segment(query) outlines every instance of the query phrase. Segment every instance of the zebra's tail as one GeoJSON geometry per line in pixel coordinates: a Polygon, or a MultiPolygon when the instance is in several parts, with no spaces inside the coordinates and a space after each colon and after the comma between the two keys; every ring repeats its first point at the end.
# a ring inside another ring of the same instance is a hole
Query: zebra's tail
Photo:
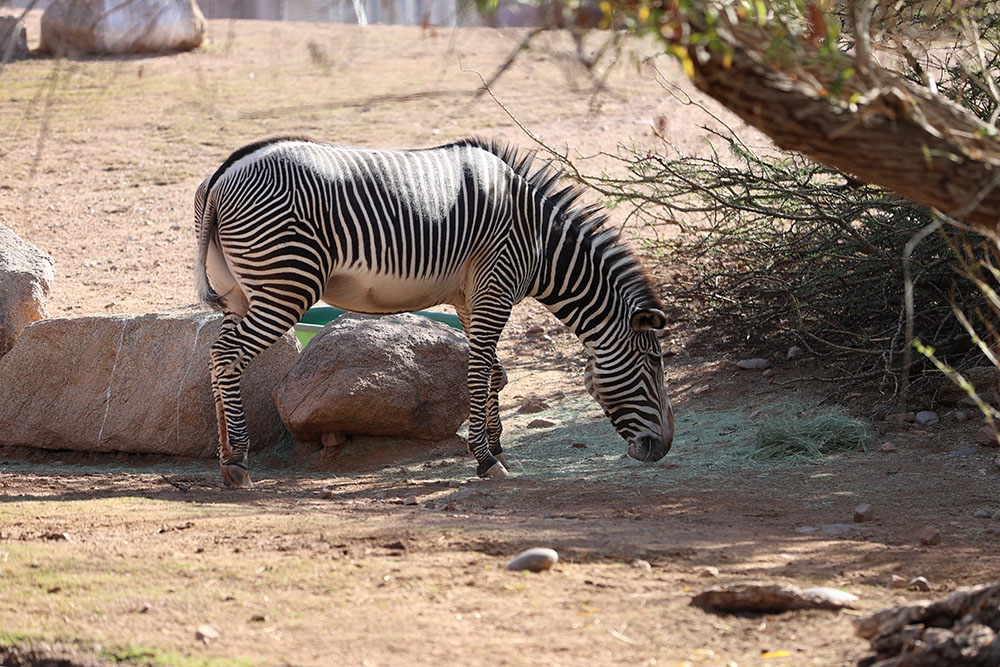
{"type": "Polygon", "coordinates": [[[194,278],[197,298],[203,304],[214,310],[223,310],[223,303],[221,297],[215,291],[209,282],[206,269],[208,250],[216,233],[218,221],[215,207],[208,199],[208,188],[211,178],[206,178],[198,188],[195,198],[195,220],[198,237],[198,241],[195,260],[194,278]]]}

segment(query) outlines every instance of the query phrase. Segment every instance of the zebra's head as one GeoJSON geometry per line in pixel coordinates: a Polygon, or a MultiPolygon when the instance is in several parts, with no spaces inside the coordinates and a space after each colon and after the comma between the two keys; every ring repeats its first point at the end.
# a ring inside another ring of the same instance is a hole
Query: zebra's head
{"type": "Polygon", "coordinates": [[[632,313],[629,320],[630,329],[627,335],[607,346],[588,346],[589,358],[585,374],[585,384],[589,392],[601,406],[615,428],[628,444],[628,456],[646,462],[659,461],[670,449],[673,438],[673,415],[663,380],[662,353],[655,331],[667,325],[664,313],[657,309],[639,309],[632,313]]]}

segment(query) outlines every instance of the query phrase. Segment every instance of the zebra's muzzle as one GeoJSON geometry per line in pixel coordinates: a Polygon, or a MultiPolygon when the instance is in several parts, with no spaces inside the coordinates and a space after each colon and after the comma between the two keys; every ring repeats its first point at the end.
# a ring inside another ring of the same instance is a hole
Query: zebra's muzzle
{"type": "Polygon", "coordinates": [[[665,443],[659,438],[652,436],[642,436],[629,442],[628,449],[628,454],[630,457],[643,462],[656,462],[663,458],[670,450],[670,443],[665,443]]]}

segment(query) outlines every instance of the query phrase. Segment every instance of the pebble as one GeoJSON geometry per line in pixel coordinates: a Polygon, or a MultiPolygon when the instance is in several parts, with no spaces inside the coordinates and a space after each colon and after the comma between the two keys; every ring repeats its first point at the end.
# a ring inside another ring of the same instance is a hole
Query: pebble
{"type": "Polygon", "coordinates": [[[774,370],[769,368],[765,369],[762,373],[762,377],[766,379],[768,379],[774,376],[774,370]]]}
{"type": "Polygon", "coordinates": [[[418,498],[414,495],[410,495],[405,498],[402,505],[410,506],[414,506],[419,504],[418,498]]]}
{"type": "Polygon", "coordinates": [[[771,364],[769,360],[762,358],[754,358],[750,359],[745,359],[735,362],[738,369],[745,370],[762,370],[770,368],[771,364]]]}
{"type": "Polygon", "coordinates": [[[526,331],[526,335],[531,336],[535,336],[543,334],[546,330],[540,325],[531,325],[526,331]]]}
{"type": "Polygon", "coordinates": [[[977,453],[978,449],[974,447],[965,448],[951,451],[949,455],[958,456],[969,456],[977,453]]]}
{"type": "Polygon", "coordinates": [[[549,409],[549,405],[544,401],[538,398],[533,398],[528,400],[519,407],[518,413],[523,414],[535,414],[549,409]]]}
{"type": "Polygon", "coordinates": [[[459,480],[450,480],[448,483],[448,487],[451,488],[457,488],[461,487],[464,483],[463,481],[459,480]]]}
{"type": "Polygon", "coordinates": [[[329,499],[333,498],[334,494],[333,490],[329,488],[323,488],[319,494],[321,499],[329,499]]]}
{"type": "Polygon", "coordinates": [[[813,587],[805,589],[802,592],[807,595],[812,595],[828,601],[845,605],[858,600],[858,596],[836,588],[830,587],[824,587],[813,587]]]}
{"type": "Polygon", "coordinates": [[[981,510],[977,510],[973,513],[973,517],[977,518],[990,519],[993,515],[992,511],[984,509],[979,509],[981,510]]]}
{"type": "Polygon", "coordinates": [[[957,410],[952,415],[955,420],[961,423],[967,421],[969,417],[968,413],[962,410],[957,410]]]}
{"type": "Polygon", "coordinates": [[[874,518],[874,514],[872,506],[868,502],[855,507],[853,516],[854,522],[858,523],[870,521],[874,518]]]}
{"type": "Polygon", "coordinates": [[[892,443],[885,443],[880,449],[881,452],[886,453],[894,453],[898,451],[898,446],[892,443]]]}
{"type": "Polygon", "coordinates": [[[835,523],[833,524],[820,525],[819,530],[826,534],[833,535],[843,534],[852,530],[852,525],[835,523]]]}
{"type": "Polygon", "coordinates": [[[211,640],[219,639],[221,635],[211,625],[199,625],[196,630],[196,639],[207,643],[211,640]]]}
{"type": "Polygon", "coordinates": [[[653,569],[651,565],[648,561],[641,559],[635,559],[630,562],[630,567],[641,570],[644,572],[649,572],[653,569]]]}
{"type": "Polygon", "coordinates": [[[697,387],[693,389],[692,393],[697,396],[697,395],[701,395],[706,393],[710,391],[710,385],[706,384],[697,387]]]}
{"type": "Polygon", "coordinates": [[[916,413],[914,417],[915,422],[923,426],[928,426],[937,424],[940,422],[940,418],[936,412],[928,410],[924,410],[916,413]]]}
{"type": "Polygon", "coordinates": [[[719,576],[720,572],[718,568],[714,566],[706,566],[697,573],[700,578],[716,578],[719,576]]]}
{"type": "Polygon", "coordinates": [[[975,437],[977,443],[986,447],[998,447],[996,436],[992,428],[988,426],[984,426],[977,430],[975,437]]]}
{"type": "Polygon", "coordinates": [[[519,554],[506,565],[506,569],[517,571],[527,570],[533,572],[539,572],[551,569],[554,564],[558,561],[558,555],[556,551],[550,548],[536,547],[524,551],[519,554]]]}
{"type": "Polygon", "coordinates": [[[892,574],[889,583],[889,588],[896,589],[903,589],[907,587],[908,583],[906,579],[898,575],[892,574]]]}
{"type": "Polygon", "coordinates": [[[920,543],[926,546],[934,546],[940,544],[942,540],[940,532],[936,527],[927,527],[920,533],[920,543]]]}
{"type": "Polygon", "coordinates": [[[794,360],[800,358],[805,354],[802,348],[796,345],[793,345],[788,348],[786,355],[786,360],[794,360]]]}
{"type": "Polygon", "coordinates": [[[913,591],[919,591],[926,592],[931,590],[930,584],[926,578],[921,575],[910,580],[907,584],[907,589],[913,591]]]}
{"type": "Polygon", "coordinates": [[[529,428],[546,428],[555,426],[556,422],[546,419],[536,418],[529,422],[528,425],[529,428]]]}
{"type": "Polygon", "coordinates": [[[571,444],[572,448],[584,449],[587,448],[587,444],[580,442],[576,442],[571,444]]]}

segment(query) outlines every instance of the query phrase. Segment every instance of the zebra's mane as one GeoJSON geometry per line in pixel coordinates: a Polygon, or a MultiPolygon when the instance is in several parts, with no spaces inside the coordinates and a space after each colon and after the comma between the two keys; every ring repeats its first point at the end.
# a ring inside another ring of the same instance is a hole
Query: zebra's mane
{"type": "Polygon", "coordinates": [[[558,186],[563,172],[548,162],[537,168],[533,168],[537,151],[520,149],[506,142],[476,138],[468,138],[454,142],[448,146],[468,146],[480,148],[496,155],[554,206],[558,220],[567,225],[571,225],[580,232],[582,242],[589,243],[596,253],[605,259],[605,265],[615,267],[614,276],[627,299],[640,307],[653,307],[662,309],[663,305],[647,271],[623,240],[620,229],[608,224],[608,216],[599,204],[581,204],[580,200],[584,192],[583,188],[573,184],[558,186]]]}

